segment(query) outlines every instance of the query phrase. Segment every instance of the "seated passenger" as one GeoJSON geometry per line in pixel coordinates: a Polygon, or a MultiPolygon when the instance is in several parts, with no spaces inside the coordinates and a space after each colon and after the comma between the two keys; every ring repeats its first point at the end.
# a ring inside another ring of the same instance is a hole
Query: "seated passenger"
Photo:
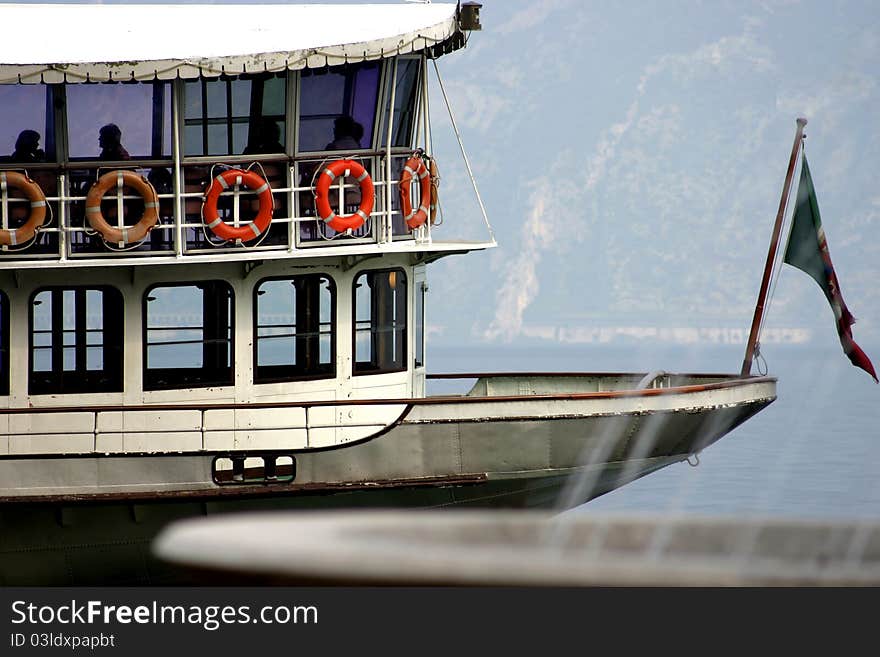
{"type": "Polygon", "coordinates": [[[171,193],[173,186],[173,178],[169,169],[162,167],[152,168],[147,176],[147,178],[156,190],[158,194],[162,194],[171,193]]]}
{"type": "Polygon", "coordinates": [[[15,149],[9,160],[13,162],[20,162],[24,163],[45,161],[45,154],[43,150],[39,148],[40,135],[37,131],[26,129],[21,132],[18,137],[15,144],[15,149]]]}
{"type": "Polygon", "coordinates": [[[277,121],[270,119],[264,119],[257,125],[256,125],[250,136],[248,144],[242,154],[262,154],[281,153],[285,152],[285,148],[280,142],[280,129],[277,121]]]}
{"type": "Polygon", "coordinates": [[[121,145],[121,129],[115,124],[111,123],[102,127],[99,132],[99,145],[102,149],[100,153],[99,158],[103,160],[117,161],[122,160],[129,160],[130,156],[126,149],[121,145]]]}
{"type": "Polygon", "coordinates": [[[334,140],[325,146],[325,150],[356,150],[361,149],[360,140],[363,136],[364,130],[363,126],[348,115],[341,115],[334,122],[334,140]]]}
{"type": "MultiPolygon", "coordinates": [[[[147,176],[148,181],[152,184],[158,195],[170,194],[173,190],[173,178],[169,169],[162,167],[152,168],[147,176]]],[[[159,199],[159,213],[160,219],[169,218],[173,216],[173,199],[159,199]]]]}

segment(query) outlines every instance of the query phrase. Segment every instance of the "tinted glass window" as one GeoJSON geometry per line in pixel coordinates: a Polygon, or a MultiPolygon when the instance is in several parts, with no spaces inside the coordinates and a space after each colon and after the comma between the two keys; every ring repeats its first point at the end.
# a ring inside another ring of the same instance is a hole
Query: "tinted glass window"
{"type": "Polygon", "coordinates": [[[44,85],[0,85],[0,162],[10,162],[30,163],[48,161],[54,161],[54,124],[52,114],[51,87],[44,85]]]}
{"type": "Polygon", "coordinates": [[[186,155],[262,154],[285,153],[285,134],[286,77],[282,75],[228,79],[196,80],[187,82],[185,87],[184,150],[186,155]]]}
{"type": "Polygon", "coordinates": [[[32,297],[30,323],[30,365],[29,390],[31,394],[49,394],[122,391],[123,336],[123,302],[121,292],[111,287],[98,288],[52,288],[39,291],[32,297]]]}
{"type": "MultiPolygon", "coordinates": [[[[402,59],[398,59],[392,133],[392,146],[404,147],[412,144],[416,114],[420,75],[420,61],[416,59],[402,59]]],[[[390,90],[386,94],[385,106],[386,110],[390,101],[390,90]]],[[[389,62],[389,66],[393,71],[393,62],[389,62]]]]}
{"type": "Polygon", "coordinates": [[[370,374],[395,371],[406,369],[406,354],[407,284],[405,272],[399,269],[363,272],[354,282],[354,302],[355,328],[354,341],[355,361],[354,374],[370,374]]]}
{"type": "Polygon", "coordinates": [[[233,381],[233,293],[231,287],[223,281],[207,281],[188,285],[160,286],[149,289],[145,297],[145,355],[144,390],[215,385],[231,385],[233,381]]]}
{"type": "Polygon", "coordinates": [[[305,69],[301,74],[300,97],[300,130],[298,148],[299,152],[330,150],[354,150],[371,148],[373,140],[373,130],[378,93],[380,66],[377,62],[330,68],[328,73],[305,69]]]}
{"type": "Polygon", "coordinates": [[[256,330],[255,357],[256,363],[255,382],[279,381],[304,378],[332,377],[335,373],[334,347],[335,341],[335,286],[329,277],[322,275],[309,275],[290,278],[262,281],[256,289],[256,330]]]}
{"type": "Polygon", "coordinates": [[[69,151],[70,158],[87,158],[115,161],[137,158],[167,158],[171,156],[171,91],[168,83],[150,83],[146,84],[78,84],[66,85],[69,151]]]}

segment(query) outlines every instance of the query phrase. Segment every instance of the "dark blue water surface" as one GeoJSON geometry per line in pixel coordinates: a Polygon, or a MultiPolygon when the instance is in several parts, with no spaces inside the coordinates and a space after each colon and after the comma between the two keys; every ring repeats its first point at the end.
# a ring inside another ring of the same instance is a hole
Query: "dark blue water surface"
{"type": "MultiPolygon", "coordinates": [[[[702,453],[698,468],[682,463],[668,467],[584,505],[574,512],[596,511],[719,514],[746,514],[824,518],[880,518],[880,388],[866,373],[852,366],[837,345],[827,349],[804,346],[773,345],[764,348],[770,375],[778,377],[778,400],[702,453]]],[[[616,346],[511,348],[432,348],[428,360],[430,372],[520,371],[587,371],[640,372],[661,369],[671,372],[739,372],[744,349],[725,345],[706,347],[624,347],[616,346]]],[[[879,367],[880,348],[862,345],[879,367]]]]}

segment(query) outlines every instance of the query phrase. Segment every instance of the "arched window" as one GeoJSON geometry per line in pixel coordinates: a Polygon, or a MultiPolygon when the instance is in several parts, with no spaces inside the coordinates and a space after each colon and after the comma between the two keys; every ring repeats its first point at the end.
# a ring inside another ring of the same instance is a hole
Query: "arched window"
{"type": "Polygon", "coordinates": [[[8,395],[10,386],[9,341],[10,343],[9,332],[10,325],[9,318],[9,301],[7,295],[2,291],[0,291],[0,395],[8,395]]]}
{"type": "Polygon", "coordinates": [[[254,381],[260,383],[316,378],[329,378],[335,376],[335,285],[329,275],[315,274],[284,278],[262,280],[255,289],[255,366],[254,381]]]}
{"type": "Polygon", "coordinates": [[[407,286],[406,273],[401,269],[388,269],[362,272],[355,280],[353,293],[354,309],[354,374],[373,374],[405,370],[407,366],[406,356],[407,286]]]}
{"type": "Polygon", "coordinates": [[[234,380],[233,361],[233,313],[234,293],[228,282],[216,280],[157,286],[148,289],[144,298],[144,390],[233,385],[234,380]]]}

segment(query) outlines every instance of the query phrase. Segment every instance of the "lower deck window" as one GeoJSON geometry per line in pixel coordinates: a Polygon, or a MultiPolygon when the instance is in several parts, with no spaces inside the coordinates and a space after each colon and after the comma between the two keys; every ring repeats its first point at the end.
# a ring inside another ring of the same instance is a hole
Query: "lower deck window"
{"type": "Polygon", "coordinates": [[[414,342],[414,348],[415,352],[414,361],[414,365],[416,368],[425,366],[425,297],[427,290],[427,284],[423,281],[415,285],[414,314],[415,331],[414,342]]]}
{"type": "Polygon", "coordinates": [[[6,294],[0,291],[0,395],[8,395],[10,382],[9,345],[9,301],[6,294]]]}
{"type": "Polygon", "coordinates": [[[233,385],[233,292],[229,284],[223,281],[204,281],[196,283],[149,288],[145,296],[145,344],[144,390],[192,387],[233,385]]]}
{"type": "Polygon", "coordinates": [[[31,300],[29,355],[29,394],[48,394],[102,392],[118,392],[122,390],[123,336],[123,301],[121,293],[112,287],[95,288],[50,288],[36,291],[31,300]]]}
{"type": "Polygon", "coordinates": [[[353,291],[355,324],[354,335],[354,374],[371,374],[406,370],[407,279],[403,269],[365,271],[356,278],[353,291]]]}
{"type": "Polygon", "coordinates": [[[335,377],[335,286],[328,276],[317,274],[262,281],[255,290],[255,383],[262,383],[311,378],[335,377]]]}

